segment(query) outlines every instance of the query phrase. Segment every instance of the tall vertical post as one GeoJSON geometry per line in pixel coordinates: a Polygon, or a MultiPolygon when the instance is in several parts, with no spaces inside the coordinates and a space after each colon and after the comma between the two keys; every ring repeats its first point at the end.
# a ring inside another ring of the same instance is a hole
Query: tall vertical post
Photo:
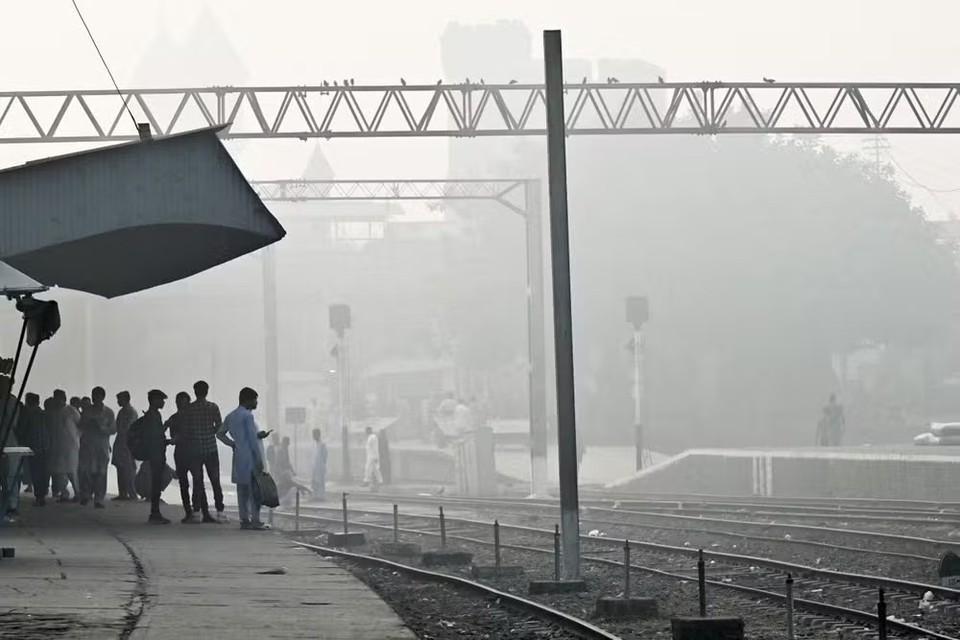
{"type": "Polygon", "coordinates": [[[580,553],[576,432],[569,241],[567,210],[567,188],[565,146],[565,116],[563,98],[562,42],[560,30],[544,31],[545,90],[547,118],[548,158],[551,252],[554,310],[555,356],[556,360],[559,476],[564,572],[566,580],[578,580],[580,573],[580,553]]]}
{"type": "Polygon", "coordinates": [[[785,589],[786,601],[787,631],[787,640],[795,640],[794,619],[794,611],[793,580],[792,575],[788,572],[786,580],[786,591],[785,589]]]}
{"type": "Polygon", "coordinates": [[[643,444],[642,400],[643,396],[642,361],[642,340],[643,336],[640,326],[635,326],[634,331],[633,344],[634,374],[634,420],[635,442],[635,468],[639,470],[643,469],[643,444]]]}
{"type": "Polygon", "coordinates": [[[349,430],[348,398],[346,390],[347,380],[347,343],[345,331],[340,331],[339,335],[338,350],[338,366],[339,382],[338,386],[339,400],[339,416],[341,431],[342,464],[341,473],[343,482],[349,482],[351,478],[349,430]]]}
{"type": "Polygon", "coordinates": [[[642,296],[631,296],[626,299],[626,319],[633,327],[633,355],[634,375],[633,379],[635,462],[637,470],[642,470],[644,463],[643,459],[644,449],[643,418],[644,392],[644,343],[643,326],[649,318],[649,306],[647,298],[642,296]]]}
{"type": "Polygon", "coordinates": [[[279,388],[278,339],[277,319],[276,266],[274,249],[272,246],[264,249],[262,256],[263,317],[266,393],[260,395],[265,400],[266,408],[267,428],[274,429],[278,428],[280,424],[279,409],[280,405],[279,388]]]}
{"type": "Polygon", "coordinates": [[[393,542],[396,543],[399,541],[399,533],[398,510],[398,505],[393,503],[393,542]]]}
{"type": "Polygon", "coordinates": [[[529,180],[524,183],[525,193],[525,203],[524,210],[525,220],[527,268],[528,338],[529,369],[528,374],[531,468],[531,496],[539,496],[545,493],[548,475],[548,443],[546,423],[547,396],[546,391],[546,352],[544,324],[544,286],[542,220],[540,180],[529,180]]]}
{"type": "Polygon", "coordinates": [[[703,549],[699,549],[698,560],[697,564],[698,580],[699,613],[700,617],[706,617],[706,593],[705,570],[705,564],[704,560],[703,549]]]}

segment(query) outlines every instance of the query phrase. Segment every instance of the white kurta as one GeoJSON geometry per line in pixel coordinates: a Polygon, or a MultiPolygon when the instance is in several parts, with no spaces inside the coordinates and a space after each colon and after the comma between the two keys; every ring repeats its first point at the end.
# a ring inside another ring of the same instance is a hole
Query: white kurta
{"type": "Polygon", "coordinates": [[[371,433],[367,438],[365,447],[366,457],[364,476],[364,480],[370,484],[382,484],[383,480],[380,469],[379,450],[379,442],[376,433],[371,433]]]}

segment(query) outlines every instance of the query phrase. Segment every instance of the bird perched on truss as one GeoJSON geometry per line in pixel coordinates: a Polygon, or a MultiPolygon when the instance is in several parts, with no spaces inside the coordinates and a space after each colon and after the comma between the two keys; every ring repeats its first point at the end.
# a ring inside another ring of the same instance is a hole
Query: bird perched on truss
{"type": "Polygon", "coordinates": [[[438,80],[436,84],[439,86],[440,84],[441,86],[443,82],[441,78],[440,80],[438,80]]]}
{"type": "Polygon", "coordinates": [[[666,82],[662,76],[658,76],[658,83],[663,84],[666,82]]]}
{"type": "Polygon", "coordinates": [[[324,87],[328,87],[330,86],[328,81],[324,80],[322,83],[322,84],[324,87]]]}
{"type": "Polygon", "coordinates": [[[607,81],[609,85],[610,84],[619,84],[620,82],[618,78],[614,77],[609,77],[607,81]]]}
{"type": "Polygon", "coordinates": [[[583,77],[582,82],[582,84],[586,84],[588,83],[588,79],[587,77],[583,77]]]}
{"type": "Polygon", "coordinates": [[[512,85],[517,84],[517,80],[513,79],[512,79],[507,83],[510,85],[512,85]]]}
{"type": "Polygon", "coordinates": [[[763,82],[768,84],[772,84],[776,82],[775,79],[764,77],[763,78],[763,82]]]}
{"type": "Polygon", "coordinates": [[[401,77],[400,81],[402,86],[407,86],[407,83],[405,79],[401,77]]]}

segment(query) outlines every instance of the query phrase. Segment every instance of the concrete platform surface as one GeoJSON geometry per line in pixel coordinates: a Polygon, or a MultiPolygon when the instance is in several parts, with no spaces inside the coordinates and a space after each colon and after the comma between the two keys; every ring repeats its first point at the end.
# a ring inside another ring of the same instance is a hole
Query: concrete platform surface
{"type": "MultiPolygon", "coordinates": [[[[350,573],[311,552],[297,548],[276,532],[241,531],[235,523],[185,525],[178,522],[162,526],[146,524],[148,504],[112,502],[103,511],[72,504],[49,504],[43,508],[33,507],[31,496],[21,502],[21,521],[0,528],[0,546],[15,546],[16,558],[0,560],[0,637],[27,640],[54,638],[86,639],[121,638],[142,639],[244,638],[288,638],[409,640],[414,637],[388,605],[350,573]]],[[[181,516],[181,510],[168,505],[166,516],[181,516]]]]}

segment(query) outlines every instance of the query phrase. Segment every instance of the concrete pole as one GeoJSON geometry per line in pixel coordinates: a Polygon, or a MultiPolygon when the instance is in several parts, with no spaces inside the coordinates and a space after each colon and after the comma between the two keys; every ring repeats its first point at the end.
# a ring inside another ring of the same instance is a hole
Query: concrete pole
{"type": "Polygon", "coordinates": [[[640,327],[635,327],[633,340],[634,372],[634,414],[636,469],[640,471],[643,467],[643,444],[642,411],[643,389],[642,364],[642,332],[640,327]]]}
{"type": "Polygon", "coordinates": [[[546,352],[544,324],[544,290],[542,221],[540,183],[539,179],[525,182],[525,220],[527,268],[528,333],[529,365],[528,375],[531,467],[531,495],[535,497],[545,495],[548,473],[548,443],[546,423],[546,352]]]}
{"type": "Polygon", "coordinates": [[[262,257],[263,317],[266,391],[259,396],[264,401],[267,424],[266,429],[278,429],[280,425],[279,409],[280,405],[278,351],[277,305],[276,286],[276,265],[274,247],[265,248],[262,257]]]}
{"type": "Polygon", "coordinates": [[[351,478],[349,447],[349,419],[347,407],[348,401],[348,395],[346,391],[347,377],[346,365],[347,361],[346,351],[347,347],[346,333],[345,329],[340,335],[338,347],[339,399],[339,415],[341,430],[342,462],[342,481],[347,484],[351,478]]]}
{"type": "Polygon", "coordinates": [[[565,147],[565,115],[563,101],[563,81],[561,31],[544,31],[544,49],[547,119],[549,189],[556,370],[557,388],[559,471],[564,576],[566,580],[579,580],[580,554],[574,368],[573,358],[569,239],[567,212],[567,191],[565,147]]]}

